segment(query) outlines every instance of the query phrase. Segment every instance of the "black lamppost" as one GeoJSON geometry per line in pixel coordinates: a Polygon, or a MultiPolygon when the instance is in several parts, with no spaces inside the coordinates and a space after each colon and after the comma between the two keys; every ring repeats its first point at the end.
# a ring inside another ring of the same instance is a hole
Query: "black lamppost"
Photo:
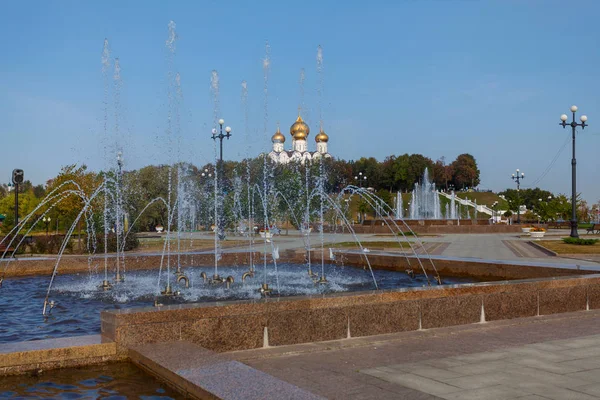
{"type": "Polygon", "coordinates": [[[228,138],[232,136],[230,132],[231,132],[231,127],[227,126],[225,129],[226,134],[223,134],[223,131],[224,119],[221,119],[218,121],[219,125],[219,132],[217,135],[217,129],[213,128],[212,133],[212,139],[215,140],[219,139],[220,141],[220,163],[222,163],[223,159],[223,139],[225,138],[230,139],[228,138]]]}
{"type": "Polygon", "coordinates": [[[359,188],[360,186],[362,189],[362,184],[364,180],[365,182],[367,178],[366,175],[363,175],[363,172],[359,172],[357,176],[355,176],[355,180],[357,180],[359,184],[359,188]]]}
{"type": "MultiPolygon", "coordinates": [[[[117,267],[115,279],[115,283],[120,283],[124,282],[124,274],[121,273],[120,268],[120,258],[119,239],[121,235],[124,240],[124,230],[122,226],[121,200],[121,196],[120,189],[121,191],[122,171],[123,161],[122,152],[118,151],[117,155],[117,159],[118,173],[116,181],[117,188],[116,193],[117,198],[116,213],[116,242],[117,246],[116,263],[117,267]]],[[[123,242],[122,247],[123,253],[125,246],[123,242]]],[[[123,264],[124,262],[124,256],[123,258],[123,264]]]]}
{"type": "Polygon", "coordinates": [[[517,188],[517,224],[520,224],[521,220],[520,219],[520,210],[521,206],[520,201],[520,181],[525,178],[524,177],[524,173],[522,171],[521,173],[519,169],[516,169],[516,175],[512,173],[512,180],[516,182],[517,188]]]}
{"type": "Polygon", "coordinates": [[[498,201],[495,201],[492,205],[492,222],[493,224],[497,223],[496,218],[497,220],[497,211],[498,201]]]}
{"type": "MultiPolygon", "coordinates": [[[[24,182],[24,171],[20,169],[14,169],[12,172],[12,184],[14,185],[15,199],[15,227],[17,227],[19,222],[18,205],[18,199],[19,185],[24,182]]],[[[18,228],[15,233],[16,235],[18,232],[18,228]]]]}
{"type": "Polygon", "coordinates": [[[552,196],[548,196],[546,200],[544,202],[544,199],[540,198],[538,200],[538,223],[546,221],[550,218],[549,209],[549,203],[552,199],[552,196]],[[540,215],[544,212],[544,216],[540,215]]]}
{"type": "Polygon", "coordinates": [[[46,236],[48,236],[49,226],[51,219],[50,217],[43,217],[42,221],[45,223],[46,227],[46,236]]]}
{"type": "Polygon", "coordinates": [[[576,129],[579,125],[583,130],[586,126],[587,116],[583,114],[580,118],[581,123],[575,122],[575,114],[577,110],[577,106],[573,105],[570,109],[572,113],[572,122],[567,123],[568,116],[564,114],[559,118],[563,121],[559,124],[566,128],[567,125],[572,127],[572,162],[571,160],[572,168],[572,199],[571,197],[572,207],[571,232],[570,236],[574,238],[578,238],[576,208],[576,199],[577,195],[576,190],[576,162],[575,147],[576,129]]]}

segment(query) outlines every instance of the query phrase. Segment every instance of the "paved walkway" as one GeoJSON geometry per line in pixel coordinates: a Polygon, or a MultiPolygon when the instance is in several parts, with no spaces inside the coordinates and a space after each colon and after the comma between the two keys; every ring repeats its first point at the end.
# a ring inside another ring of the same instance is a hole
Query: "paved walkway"
{"type": "Polygon", "coordinates": [[[590,311],[404,333],[229,353],[233,358],[313,393],[332,399],[417,399],[520,399],[524,400],[547,399],[600,399],[600,310],[590,311]]]}

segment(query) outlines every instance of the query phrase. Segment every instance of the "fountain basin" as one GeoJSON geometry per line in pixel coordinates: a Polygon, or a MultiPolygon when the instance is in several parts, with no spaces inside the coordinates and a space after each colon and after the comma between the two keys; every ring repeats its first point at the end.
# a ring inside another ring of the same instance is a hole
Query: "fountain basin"
{"type": "MultiPolygon", "coordinates": [[[[43,303],[49,280],[49,276],[6,278],[0,291],[0,313],[3,319],[0,329],[0,343],[95,334],[100,333],[100,311],[153,305],[155,301],[162,304],[181,304],[203,302],[260,299],[259,287],[264,281],[264,270],[259,263],[253,276],[243,281],[240,277],[247,271],[247,267],[221,266],[218,273],[224,278],[230,276],[235,278],[229,290],[225,284],[203,283],[202,272],[213,275],[214,267],[200,266],[182,268],[189,283],[189,288],[177,283],[178,277],[171,271],[170,277],[164,270],[159,287],[157,269],[133,270],[126,273],[125,283],[113,283],[114,273],[108,276],[112,286],[108,291],[99,290],[98,286],[104,279],[103,274],[90,276],[88,272],[77,274],[59,274],[54,283],[49,298],[57,304],[46,319],[41,315],[43,303]],[[180,296],[156,296],[165,289],[168,276],[173,293],[180,290],[180,296]]],[[[272,264],[268,266],[268,282],[274,296],[324,295],[336,292],[353,292],[371,290],[375,287],[370,271],[347,265],[325,264],[325,273],[328,283],[317,285],[309,274],[301,256],[279,264],[277,275],[272,264]]],[[[376,270],[374,273],[380,288],[391,288],[428,285],[424,275],[417,274],[413,280],[404,271],[376,270]]],[[[473,277],[443,278],[449,283],[473,282],[473,277]]],[[[321,274],[321,264],[313,266],[313,272],[321,274]]]]}
{"type": "Polygon", "coordinates": [[[126,354],[128,348],[139,344],[172,341],[187,341],[214,351],[221,352],[322,341],[466,324],[600,308],[600,274],[556,278],[548,278],[398,289],[353,293],[265,299],[261,300],[175,305],[162,307],[134,308],[102,312],[102,334],[116,342],[118,354],[126,354]]]}
{"type": "Polygon", "coordinates": [[[103,398],[107,397],[114,398],[137,398],[166,400],[171,399],[183,399],[184,397],[167,386],[143,372],[131,363],[119,362],[81,368],[69,368],[52,372],[51,377],[44,374],[29,376],[18,376],[2,378],[2,388],[0,388],[0,398],[46,398],[103,398]]]}

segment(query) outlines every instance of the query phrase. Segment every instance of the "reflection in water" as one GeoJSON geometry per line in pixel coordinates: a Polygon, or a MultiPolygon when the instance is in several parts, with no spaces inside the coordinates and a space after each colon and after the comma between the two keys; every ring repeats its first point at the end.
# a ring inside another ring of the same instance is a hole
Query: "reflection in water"
{"type": "Polygon", "coordinates": [[[4,377],[0,379],[0,399],[109,399],[113,400],[130,399],[158,400],[169,399],[182,399],[183,397],[129,363],[117,363],[78,369],[65,369],[52,371],[51,376],[41,375],[36,377],[26,376],[4,377]]]}

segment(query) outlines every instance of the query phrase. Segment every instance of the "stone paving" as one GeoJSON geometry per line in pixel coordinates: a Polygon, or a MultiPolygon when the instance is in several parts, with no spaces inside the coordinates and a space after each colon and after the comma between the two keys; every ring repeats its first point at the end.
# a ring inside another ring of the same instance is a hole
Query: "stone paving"
{"type": "Polygon", "coordinates": [[[456,399],[471,399],[494,398],[502,399],[527,398],[574,399],[600,399],[600,334],[574,339],[550,341],[496,351],[470,354],[420,362],[391,365],[360,371],[383,380],[451,400],[456,399]]]}
{"type": "Polygon", "coordinates": [[[590,311],[419,331],[327,342],[252,350],[230,353],[233,358],[304,389],[330,399],[467,399],[582,399],[600,399],[600,310],[590,311]]]}

